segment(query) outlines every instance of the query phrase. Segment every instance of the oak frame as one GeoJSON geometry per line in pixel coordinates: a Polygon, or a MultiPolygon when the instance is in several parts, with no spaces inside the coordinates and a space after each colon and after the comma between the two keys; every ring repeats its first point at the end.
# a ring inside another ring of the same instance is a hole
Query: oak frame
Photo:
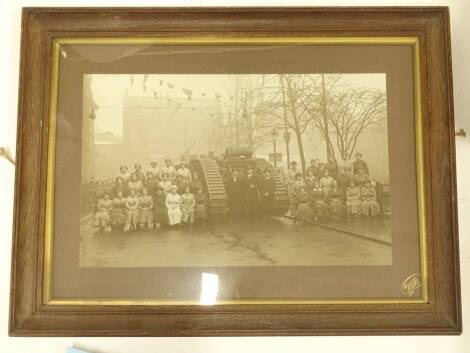
{"type": "Polygon", "coordinates": [[[28,8],[23,10],[17,146],[17,163],[11,291],[10,334],[22,336],[177,336],[258,335],[405,334],[457,334],[461,332],[461,315],[458,250],[454,131],[453,122],[449,21],[448,8],[202,8],[198,9],[154,8],[103,9],[95,8],[28,8]],[[79,305],[55,306],[43,302],[45,211],[49,125],[51,58],[54,37],[126,37],[151,35],[172,36],[273,36],[308,36],[413,36],[418,38],[422,59],[420,64],[424,143],[425,157],[424,161],[427,225],[427,262],[429,278],[429,302],[422,304],[311,304],[227,305],[210,307],[192,306],[173,306],[79,305]],[[440,87],[430,84],[439,81],[440,87]]]}

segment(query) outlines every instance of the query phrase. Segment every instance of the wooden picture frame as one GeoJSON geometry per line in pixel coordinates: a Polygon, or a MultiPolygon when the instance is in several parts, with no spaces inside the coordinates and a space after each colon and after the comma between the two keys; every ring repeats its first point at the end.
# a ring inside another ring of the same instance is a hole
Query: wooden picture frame
{"type": "Polygon", "coordinates": [[[10,316],[10,334],[16,336],[231,336],[280,335],[343,335],[460,334],[462,329],[459,272],[456,182],[449,19],[448,9],[437,7],[417,8],[198,8],[27,8],[23,10],[18,120],[17,155],[10,316]],[[55,127],[50,125],[51,107],[56,104],[50,78],[54,76],[53,55],[58,38],[144,38],[153,36],[168,37],[230,38],[237,37],[287,37],[414,38],[420,57],[417,68],[420,72],[421,97],[417,99],[417,107],[422,117],[422,134],[417,139],[422,141],[423,205],[427,218],[423,219],[426,235],[421,246],[427,249],[423,264],[426,275],[426,294],[423,300],[405,304],[384,302],[300,303],[271,303],[203,306],[193,305],[155,305],[150,302],[132,305],[125,301],[112,304],[96,301],[85,305],[80,300],[57,306],[47,293],[51,238],[45,235],[51,233],[51,209],[46,208],[54,196],[47,191],[51,180],[48,168],[48,158],[55,149],[49,138],[55,127]]]}

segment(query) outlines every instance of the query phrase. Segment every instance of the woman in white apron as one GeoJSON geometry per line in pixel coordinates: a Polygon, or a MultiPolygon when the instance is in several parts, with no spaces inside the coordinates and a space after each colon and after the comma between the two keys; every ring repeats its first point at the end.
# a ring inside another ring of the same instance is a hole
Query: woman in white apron
{"type": "Polygon", "coordinates": [[[182,217],[181,205],[182,205],[181,197],[176,191],[176,186],[172,185],[169,192],[166,198],[166,202],[165,202],[168,212],[168,218],[170,226],[177,225],[181,223],[182,217]]]}

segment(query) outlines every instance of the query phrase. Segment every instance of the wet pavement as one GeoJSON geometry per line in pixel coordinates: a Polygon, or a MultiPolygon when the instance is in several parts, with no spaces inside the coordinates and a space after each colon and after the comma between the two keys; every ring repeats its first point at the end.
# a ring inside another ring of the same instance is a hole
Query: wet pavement
{"type": "Polygon", "coordinates": [[[125,233],[98,234],[88,221],[82,223],[80,255],[80,267],[173,267],[188,266],[193,267],[250,266],[286,266],[349,265],[390,265],[392,260],[390,241],[390,222],[386,219],[361,220],[325,225],[295,225],[289,218],[277,218],[271,222],[256,222],[245,224],[219,224],[203,227],[163,229],[125,233]],[[378,238],[380,242],[369,240],[370,236],[378,238]]]}

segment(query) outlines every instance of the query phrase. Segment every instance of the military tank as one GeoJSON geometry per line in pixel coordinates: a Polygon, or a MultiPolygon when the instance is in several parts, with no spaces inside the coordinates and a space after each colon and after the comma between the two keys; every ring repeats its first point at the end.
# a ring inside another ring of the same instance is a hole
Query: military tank
{"type": "Polygon", "coordinates": [[[260,176],[263,171],[267,169],[270,173],[271,177],[275,180],[276,188],[274,199],[273,212],[274,215],[283,215],[289,210],[289,200],[286,186],[279,174],[269,162],[261,158],[253,158],[253,152],[246,148],[228,148],[223,156],[219,158],[210,155],[197,158],[190,161],[189,166],[190,170],[197,173],[203,184],[204,189],[208,196],[209,203],[208,212],[211,218],[227,215],[227,195],[225,185],[233,170],[238,170],[240,177],[244,177],[247,169],[252,168],[256,176],[260,176]]]}

